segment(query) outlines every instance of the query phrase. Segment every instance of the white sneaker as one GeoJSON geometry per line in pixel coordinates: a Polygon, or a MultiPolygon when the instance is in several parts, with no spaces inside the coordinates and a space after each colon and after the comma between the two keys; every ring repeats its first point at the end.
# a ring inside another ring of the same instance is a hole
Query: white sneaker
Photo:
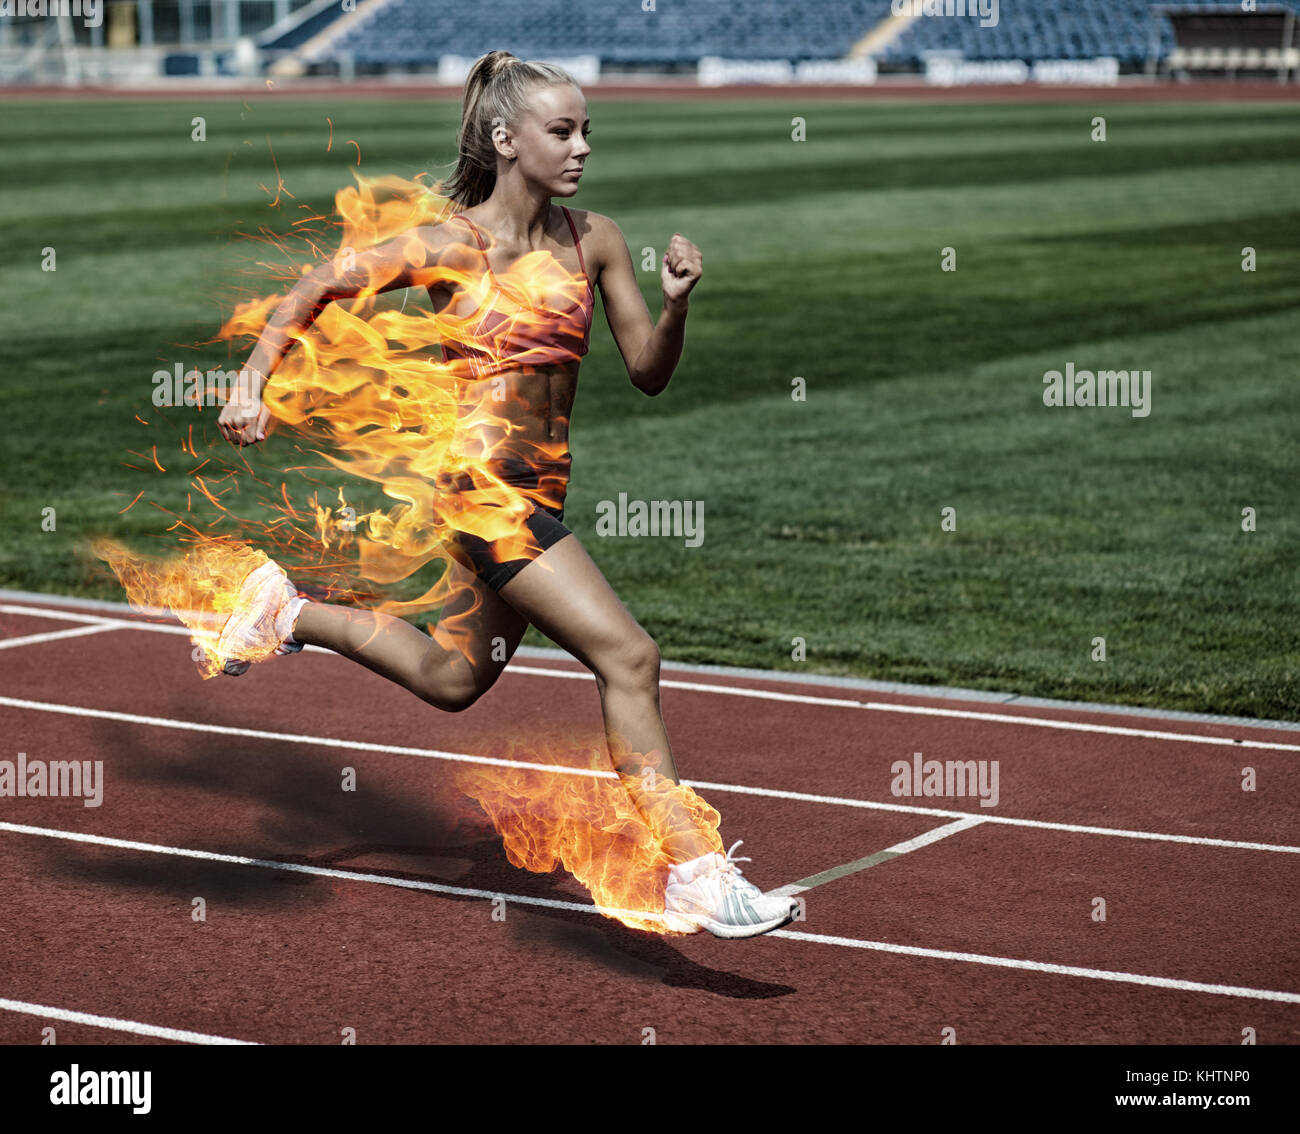
{"type": "Polygon", "coordinates": [[[233,676],[243,675],[252,663],[274,655],[297,653],[303,646],[292,639],[292,629],[298,613],[308,599],[301,597],[278,564],[269,560],[244,578],[240,589],[237,609],[228,618],[218,637],[217,651],[224,660],[223,673],[233,676]]]}
{"type": "Polygon", "coordinates": [[[734,851],[742,844],[742,840],[732,845],[725,858],[716,852],[671,867],[665,895],[664,922],[669,929],[679,932],[697,932],[702,928],[722,938],[745,938],[769,932],[792,921],[798,905],[793,898],[766,895],[744,877],[736,864],[750,858],[733,858],[734,851]]]}

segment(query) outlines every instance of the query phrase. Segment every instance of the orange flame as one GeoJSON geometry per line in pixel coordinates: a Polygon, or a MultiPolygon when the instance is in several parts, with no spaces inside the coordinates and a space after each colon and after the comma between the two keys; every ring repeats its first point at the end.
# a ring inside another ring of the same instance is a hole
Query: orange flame
{"type": "MultiPolygon", "coordinates": [[[[218,438],[187,438],[181,453],[192,458],[190,507],[211,509],[213,518],[174,516],[189,550],[163,558],[140,557],[109,538],[95,541],[92,549],[115,570],[136,610],[169,611],[191,628],[203,677],[220,672],[215,638],[236,604],[240,581],[268,557],[252,544],[266,545],[296,583],[311,575],[333,596],[365,597],[376,609],[399,616],[444,606],[455,594],[449,570],[417,598],[402,599],[376,591],[408,579],[427,564],[450,559],[447,543],[458,531],[482,537],[501,560],[541,551],[525,524],[531,501],[558,506],[567,443],[527,440],[520,424],[536,414],[525,395],[527,376],[513,387],[470,359],[435,359],[438,343],[480,349],[475,332],[495,296],[476,246],[464,256],[448,255],[420,283],[450,282],[474,307],[462,316],[386,308],[377,296],[383,279],[371,279],[354,300],[330,304],[273,373],[262,397],[276,423],[326,464],[286,469],[286,474],[316,470],[346,474],[352,481],[299,501],[287,480],[273,486],[260,479],[245,454],[218,438]],[[523,492],[497,475],[503,461],[535,471],[539,487],[523,492]],[[269,488],[255,517],[235,513],[235,502],[249,482],[269,488]],[[367,510],[348,502],[373,484],[394,504],[367,510]]],[[[659,775],[649,779],[617,776],[599,746],[579,748],[582,775],[534,768],[474,767],[457,772],[457,783],[490,816],[514,865],[542,873],[562,866],[588,888],[601,911],[631,927],[668,933],[660,918],[668,868],[710,847],[720,853],[719,814],[690,789],[659,775]]],[[[258,238],[280,255],[281,267],[262,266],[284,285],[326,259],[335,260],[448,218],[454,207],[430,186],[397,178],[368,179],[354,172],[357,185],[336,194],[337,249],[314,227],[325,221],[304,204],[287,237],[263,230],[258,238]]],[[[511,329],[542,334],[549,318],[531,305],[558,293],[576,305],[585,288],[547,252],[525,254],[504,274],[529,305],[512,316],[511,329]]],[[[240,302],[216,339],[251,347],[283,297],[277,294],[240,302]]],[[[573,766],[573,746],[551,745],[528,763],[573,766]]],[[[406,253],[412,264],[423,264],[427,250],[412,233],[406,253]]],[[[294,201],[277,169],[274,207],[294,201]]],[[[161,471],[157,445],[138,457],[161,471]]],[[[442,626],[454,643],[457,627],[442,626]]]]}
{"type": "MultiPolygon", "coordinates": [[[[201,527],[180,518],[176,524],[201,537],[213,527],[252,546],[264,546],[297,583],[314,581],[330,594],[400,616],[441,608],[455,596],[457,575],[446,569],[416,597],[398,597],[393,588],[429,565],[451,564],[450,541],[460,532],[485,539],[499,560],[536,556],[541,550],[525,523],[533,503],[558,506],[566,470],[567,441],[529,441],[520,426],[537,413],[525,395],[529,379],[506,383],[490,360],[438,357],[440,342],[471,355],[485,348],[475,333],[495,300],[495,284],[482,267],[481,251],[458,242],[437,264],[420,272],[420,285],[450,285],[473,306],[463,315],[385,307],[378,290],[387,281],[371,278],[352,300],[331,303],[278,366],[262,395],[276,425],[306,442],[299,450],[322,461],[288,468],[285,473],[336,472],[351,478],[326,496],[314,489],[305,501],[284,481],[258,500],[260,515],[236,514],[228,492],[240,497],[240,481],[262,484],[246,455],[209,436],[207,452],[191,437],[181,450],[196,461],[190,472],[189,508],[210,508],[216,516],[201,527]],[[368,508],[349,503],[364,483],[377,486],[394,505],[368,508]],[[535,472],[538,488],[521,490],[501,478],[502,465],[535,472]],[[216,458],[204,478],[196,474],[216,458]]],[[[420,179],[367,178],[354,171],[355,184],[336,193],[334,221],[307,208],[288,236],[260,234],[295,270],[265,268],[286,284],[327,259],[340,267],[349,256],[406,234],[410,264],[424,264],[428,250],[412,230],[445,221],[457,207],[420,179]],[[329,252],[318,222],[337,230],[337,248],[329,252]]],[[[584,288],[548,253],[538,250],[498,274],[529,301],[512,323],[541,335],[550,317],[539,309],[547,296],[573,297],[584,288]]],[[[281,293],[240,302],[215,338],[252,347],[283,297],[281,293]]],[[[463,613],[445,631],[466,650],[473,606],[462,603],[463,613]]],[[[155,444],[141,456],[163,472],[155,444]]],[[[275,206],[279,209],[284,185],[277,168],[275,206]]],[[[176,581],[166,569],[157,585],[167,590],[176,581]]]]}
{"type": "MultiPolygon", "coordinates": [[[[674,932],[661,921],[668,870],[675,863],[697,856],[700,841],[722,854],[718,812],[688,787],[651,772],[635,778],[610,771],[610,761],[600,746],[544,745],[537,751],[534,742],[512,744],[509,760],[532,764],[555,764],[564,770],[473,765],[456,769],[458,789],[479,803],[503,840],[509,862],[517,867],[544,874],[561,866],[589,890],[600,912],[632,928],[666,934],[674,932]]],[[[659,763],[654,752],[642,762],[651,769],[659,763]]]]}
{"type": "MultiPolygon", "coordinates": [[[[312,501],[317,546],[355,555],[355,574],[376,584],[396,584],[432,561],[449,559],[445,542],[458,531],[483,538],[501,561],[541,552],[524,522],[531,509],[525,493],[502,480],[496,471],[505,460],[539,473],[539,487],[526,495],[539,503],[559,504],[555,468],[562,466],[567,442],[528,441],[519,437],[519,421],[530,412],[523,396],[490,379],[469,359],[440,360],[429,353],[440,344],[480,347],[474,332],[494,298],[494,285],[486,272],[450,266],[468,261],[452,254],[421,274],[421,284],[450,283],[469,296],[474,309],[463,316],[378,308],[375,300],[384,279],[370,279],[351,302],[330,304],[274,373],[262,396],[275,420],[307,436],[319,435],[331,451],[313,450],[335,469],[378,485],[398,504],[352,517],[341,493],[338,509],[312,501]]],[[[408,233],[407,256],[412,266],[422,265],[428,251],[411,230],[446,220],[456,207],[419,181],[356,176],[357,188],[340,190],[335,201],[341,232],[334,260],[408,233]]],[[[524,256],[510,270],[511,283],[533,301],[577,285],[546,252],[524,256]]],[[[219,333],[222,339],[258,336],[278,301],[274,296],[242,304],[219,333]]],[[[375,608],[391,614],[412,614],[444,605],[452,595],[447,573],[416,599],[381,601],[375,608]]],[[[524,312],[516,321],[543,328],[546,316],[524,312]]]]}
{"type": "Polygon", "coordinates": [[[134,611],[154,615],[172,614],[191,630],[195,659],[205,680],[220,674],[224,660],[215,649],[221,629],[236,607],[241,582],[249,573],[268,561],[266,554],[235,541],[201,539],[185,553],[166,557],[151,557],[134,554],[117,541],[100,538],[91,543],[95,554],[108,563],[121,581],[134,611]]]}

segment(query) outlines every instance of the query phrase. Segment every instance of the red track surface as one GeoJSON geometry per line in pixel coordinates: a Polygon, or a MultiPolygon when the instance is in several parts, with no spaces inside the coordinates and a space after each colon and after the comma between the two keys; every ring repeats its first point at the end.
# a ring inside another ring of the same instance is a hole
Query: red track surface
{"type": "MultiPolygon", "coordinates": [[[[806,892],[807,918],[779,934],[743,942],[639,933],[590,911],[525,904],[527,898],[591,905],[589,895],[566,874],[533,875],[513,869],[481,811],[453,788],[454,760],[301,742],[325,737],[462,754],[507,756],[510,736],[558,736],[557,721],[594,743],[601,729],[594,685],[574,663],[518,658],[492,692],[465,714],[445,715],[349,661],[317,649],[257,666],[241,680],[199,681],[184,636],[141,625],[0,648],[2,759],[103,759],[104,803],[91,809],[77,799],[0,798],[0,823],[366,874],[347,880],[0,829],[5,900],[0,910],[0,999],[111,1018],[124,1030],[0,1009],[0,1043],[33,1043],[52,1024],[61,1043],[151,1043],[136,1023],[259,1042],[336,1044],[350,1026],[360,1043],[585,1042],[640,1044],[648,1027],[660,1042],[810,1042],[937,1043],[950,1026],[961,1043],[1239,1043],[1247,1026],[1266,1044],[1300,1042],[1300,952],[1293,926],[1300,868],[1295,801],[1300,785],[1300,733],[1077,711],[922,698],[665,670],[664,711],[682,773],[723,813],[723,839],[744,838],[753,880],[770,889],[873,854],[954,821],[931,810],[979,816],[984,823],[806,892]],[[891,764],[920,750],[926,758],[999,760],[1001,800],[894,797],[891,764]],[[1043,726],[1042,720],[1253,742],[1223,745],[1043,726]],[[104,717],[104,712],[284,734],[261,739],[104,717]],[[875,708],[738,696],[708,686],[879,705],[875,708]],[[1267,850],[1132,837],[1132,832],[1269,845],[1267,850]],[[1007,823],[1008,818],[1127,832],[1123,835],[1007,823]],[[739,792],[738,786],[826,797],[815,801],[739,792]],[[898,947],[975,955],[983,961],[888,951],[898,947]],[[340,791],[341,768],[356,768],[358,791],[340,791]],[[1241,791],[1242,767],[1256,768],[1258,791],[1241,791]],[[508,896],[503,923],[482,891],[508,896]],[[959,716],[890,711],[888,705],[977,715],[959,716]],[[1168,988],[1148,977],[1229,988],[1168,988]],[[206,922],[191,920],[193,897],[207,901],[206,922]],[[1107,901],[1106,921],[1091,919],[1095,897],[1107,901]]],[[[77,613],[135,621],[124,615],[7,603],[0,610],[0,642],[75,628],[77,613]]]]}

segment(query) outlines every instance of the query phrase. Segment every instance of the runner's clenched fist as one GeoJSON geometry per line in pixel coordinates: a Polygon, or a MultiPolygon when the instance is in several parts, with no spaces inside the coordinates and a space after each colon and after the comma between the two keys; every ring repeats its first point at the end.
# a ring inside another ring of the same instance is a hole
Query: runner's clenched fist
{"type": "Polygon", "coordinates": [[[661,277],[665,304],[683,301],[702,276],[702,254],[698,247],[679,233],[674,233],[663,258],[661,277]]]}

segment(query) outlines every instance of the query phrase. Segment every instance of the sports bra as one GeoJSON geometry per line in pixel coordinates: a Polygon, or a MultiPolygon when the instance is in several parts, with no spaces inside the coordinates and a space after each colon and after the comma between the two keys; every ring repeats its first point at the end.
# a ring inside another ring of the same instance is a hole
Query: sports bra
{"type": "Polygon", "coordinates": [[[503,370],[526,365],[538,366],[574,361],[587,354],[595,295],[586,272],[579,236],[568,208],[561,206],[574,238],[584,288],[553,254],[543,249],[526,254],[506,273],[509,289],[493,274],[479,229],[463,214],[453,215],[469,224],[484,255],[484,262],[493,290],[479,307],[484,312],[469,315],[456,337],[467,341],[442,346],[443,362],[464,358],[475,380],[503,370]],[[552,307],[547,301],[557,295],[575,297],[568,306],[552,307]]]}

